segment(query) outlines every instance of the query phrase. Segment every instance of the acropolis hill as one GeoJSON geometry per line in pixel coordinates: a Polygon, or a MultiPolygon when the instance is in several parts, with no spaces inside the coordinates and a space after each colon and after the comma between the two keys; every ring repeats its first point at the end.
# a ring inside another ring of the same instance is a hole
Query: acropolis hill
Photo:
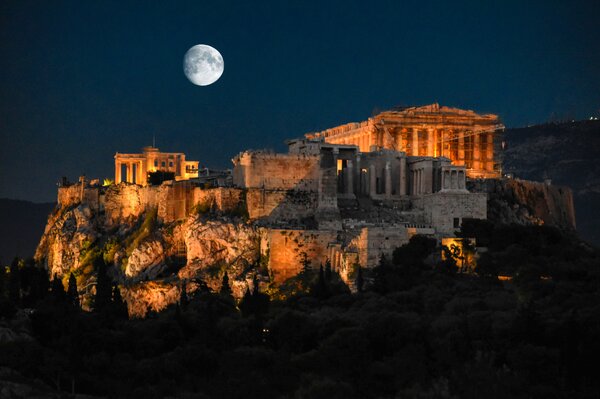
{"type": "Polygon", "coordinates": [[[233,170],[198,170],[198,161],[186,161],[184,153],[164,153],[154,147],[145,147],[141,154],[115,154],[115,183],[101,187],[98,180],[81,179],[76,185],[65,182],[59,187],[57,209],[50,217],[35,258],[46,265],[51,275],[63,278],[75,270],[79,287],[93,287],[94,273],[89,254],[101,254],[113,268],[112,277],[119,282],[131,314],[142,317],[148,309],[159,310],[178,299],[182,285],[190,292],[198,288],[200,279],[216,290],[224,273],[228,273],[235,296],[240,298],[257,274],[262,288],[275,289],[298,274],[306,265],[314,269],[328,262],[352,290],[358,267],[372,269],[382,256],[390,257],[394,249],[406,243],[413,235],[422,234],[441,240],[454,237],[463,220],[493,218],[515,223],[551,224],[573,229],[575,222],[571,193],[566,187],[501,178],[502,125],[497,116],[435,105],[385,111],[364,122],[347,124],[288,141],[288,152],[246,151],[233,157],[233,170]],[[151,184],[149,177],[156,172],[170,177],[167,181],[151,184]]]}

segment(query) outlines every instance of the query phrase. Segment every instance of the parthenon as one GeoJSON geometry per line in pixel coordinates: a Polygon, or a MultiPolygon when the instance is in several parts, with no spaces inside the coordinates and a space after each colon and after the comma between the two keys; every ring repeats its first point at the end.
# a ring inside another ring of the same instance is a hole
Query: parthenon
{"type": "Polygon", "coordinates": [[[383,112],[363,122],[346,124],[318,132],[308,133],[304,136],[310,139],[319,139],[331,144],[348,144],[358,146],[362,153],[387,149],[406,152],[409,156],[445,157],[450,159],[453,165],[465,166],[469,178],[496,178],[501,176],[501,166],[498,151],[502,143],[498,136],[504,129],[497,115],[489,114],[480,115],[470,110],[464,110],[443,106],[435,103],[427,106],[398,108],[383,112]]]}
{"type": "Polygon", "coordinates": [[[198,177],[198,161],[186,161],[184,153],[168,153],[160,152],[158,148],[149,146],[142,148],[142,153],[135,153],[131,154],[115,153],[115,185],[124,182],[133,183],[144,186],[147,185],[147,177],[149,172],[161,171],[174,173],[176,180],[185,180],[198,177]]]}

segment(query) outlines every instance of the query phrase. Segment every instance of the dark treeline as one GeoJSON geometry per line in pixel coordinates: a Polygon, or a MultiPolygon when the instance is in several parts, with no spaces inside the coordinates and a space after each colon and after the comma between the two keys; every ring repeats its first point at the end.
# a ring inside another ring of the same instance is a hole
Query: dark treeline
{"type": "Polygon", "coordinates": [[[128,320],[121,297],[103,272],[104,264],[97,264],[99,286],[92,313],[80,311],[74,278],[66,291],[61,283],[49,283],[45,273],[28,262],[13,262],[9,272],[0,274],[2,322],[7,322],[28,308],[32,340],[15,340],[0,344],[0,367],[6,367],[27,378],[40,380],[55,390],[105,396],[157,398],[167,396],[224,398],[273,397],[302,398],[596,398],[600,388],[600,258],[598,251],[550,227],[496,226],[478,220],[464,224],[462,234],[489,248],[479,259],[476,274],[458,273],[455,259],[433,262],[431,254],[441,251],[431,239],[417,236],[373,270],[359,269],[356,275],[357,294],[350,294],[327,264],[311,275],[308,292],[275,302],[255,289],[249,289],[239,304],[234,303],[226,274],[222,289],[217,294],[202,289],[193,296],[182,295],[179,304],[143,320],[128,320]],[[497,275],[512,276],[512,281],[499,281],[497,275]]]}

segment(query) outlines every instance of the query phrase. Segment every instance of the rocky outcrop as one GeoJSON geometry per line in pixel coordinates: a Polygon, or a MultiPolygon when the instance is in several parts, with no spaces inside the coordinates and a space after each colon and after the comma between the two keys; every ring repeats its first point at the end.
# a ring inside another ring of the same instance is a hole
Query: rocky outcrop
{"type": "Polygon", "coordinates": [[[105,210],[105,223],[109,228],[125,221],[129,221],[138,217],[145,211],[145,204],[142,198],[141,187],[134,184],[121,183],[117,185],[112,185],[106,190],[104,210],[105,210]]]}
{"type": "Polygon", "coordinates": [[[35,259],[44,264],[51,276],[58,275],[59,277],[71,271],[78,269],[81,265],[82,254],[99,235],[92,211],[87,205],[81,204],[71,208],[58,208],[49,217],[47,226],[36,251],[35,259]]]}
{"type": "Polygon", "coordinates": [[[504,171],[512,173],[518,178],[539,181],[550,178],[553,185],[568,185],[572,190],[577,219],[577,230],[581,237],[596,245],[600,245],[600,213],[597,209],[600,202],[600,165],[597,160],[600,143],[600,121],[594,120],[551,123],[516,129],[507,129],[505,133],[506,149],[503,155],[504,159],[503,166],[504,171]]]}
{"type": "Polygon", "coordinates": [[[170,305],[178,302],[181,292],[178,282],[153,281],[149,281],[136,284],[126,288],[121,289],[122,295],[127,304],[130,317],[135,317],[142,318],[146,316],[149,311],[159,312],[165,309],[170,305]]]}
{"type": "Polygon", "coordinates": [[[159,240],[154,239],[143,242],[137,247],[133,251],[129,257],[125,269],[125,273],[126,277],[134,279],[141,279],[145,280],[154,279],[165,269],[165,252],[163,246],[159,240]]]}
{"type": "Polygon", "coordinates": [[[495,223],[506,224],[521,224],[550,225],[566,230],[575,230],[576,223],[572,192],[568,187],[556,186],[550,184],[516,179],[488,179],[469,181],[469,190],[488,193],[488,212],[487,219],[495,223]]]}
{"type": "Polygon", "coordinates": [[[190,279],[201,277],[209,287],[216,290],[220,288],[222,276],[227,271],[234,297],[241,298],[247,286],[247,280],[251,280],[251,276],[246,274],[256,265],[260,255],[260,233],[256,227],[239,219],[222,218],[218,220],[209,220],[197,215],[191,215],[186,222],[184,230],[185,245],[187,250],[187,264],[178,273],[180,279],[190,279]]]}

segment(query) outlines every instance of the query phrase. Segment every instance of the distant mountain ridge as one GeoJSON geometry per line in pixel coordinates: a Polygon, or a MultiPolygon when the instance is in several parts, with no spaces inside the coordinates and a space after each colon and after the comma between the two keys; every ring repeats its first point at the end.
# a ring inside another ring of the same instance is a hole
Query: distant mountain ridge
{"type": "Polygon", "coordinates": [[[504,152],[503,168],[505,173],[513,173],[517,178],[539,181],[551,178],[552,184],[569,186],[573,191],[578,232],[583,239],[600,246],[600,197],[600,164],[597,160],[600,149],[600,121],[594,120],[571,122],[551,123],[523,128],[512,128],[505,131],[506,148],[504,152]]]}
{"type": "Polygon", "coordinates": [[[0,265],[8,265],[15,256],[23,258],[32,257],[43,233],[48,216],[54,207],[56,203],[35,203],[27,201],[0,198],[0,228],[2,232],[0,242],[0,265]]]}

